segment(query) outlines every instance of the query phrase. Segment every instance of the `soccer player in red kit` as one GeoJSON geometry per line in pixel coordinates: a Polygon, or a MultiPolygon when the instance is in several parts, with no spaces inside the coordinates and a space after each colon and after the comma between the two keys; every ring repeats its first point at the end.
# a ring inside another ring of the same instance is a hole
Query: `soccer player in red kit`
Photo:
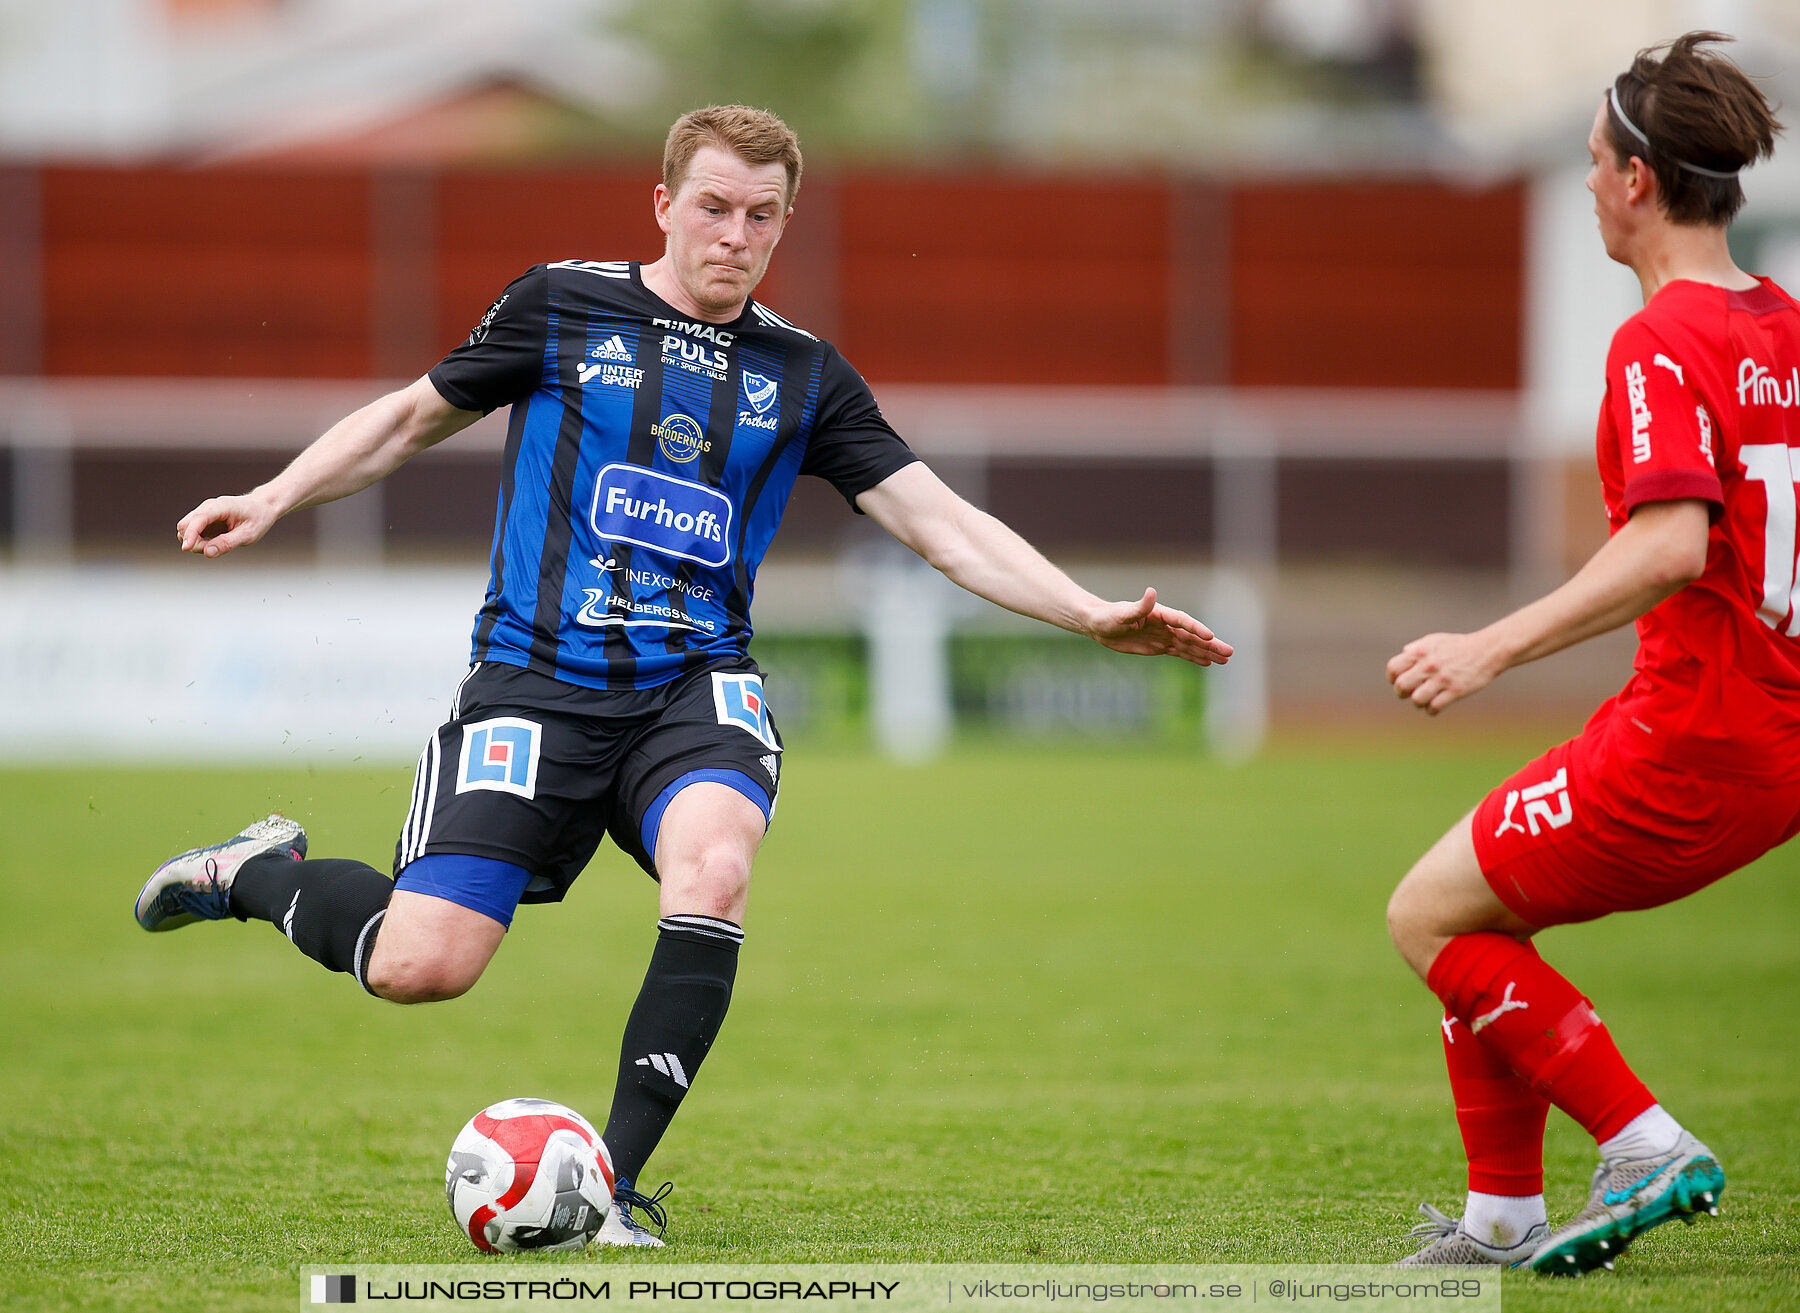
{"type": "Polygon", "coordinates": [[[1474,634],[1430,634],[1409,644],[1387,664],[1397,694],[1433,715],[1515,667],[1635,619],[1640,640],[1633,678],[1582,730],[1501,784],[1415,865],[1391,897],[1388,925],[1399,952],[1443,1003],[1442,1040],[1469,1167],[1467,1207],[1459,1220],[1425,1206],[1418,1249],[1403,1264],[1502,1263],[1569,1275],[1612,1264],[1634,1236],[1672,1217],[1715,1212],[1726,1180],[1716,1156],[1667,1112],[1626,1063],[1588,999],[1539,956],[1531,941],[1538,929],[1669,903],[1726,875],[1800,832],[1800,592],[1796,579],[1796,482],[1800,482],[1800,306],[1775,285],[1736,268],[1725,229],[1743,202],[1737,171],[1770,154],[1779,125],[1753,82],[1710,46],[1728,38],[1700,31],[1640,54],[1600,104],[1588,141],[1595,208],[1607,254],[1638,274],[1646,305],[1614,334],[1597,448],[1611,538],[1566,585],[1474,634]],[[1551,1232],[1542,1196],[1542,1137],[1552,1103],[1594,1135],[1602,1155],[1585,1208],[1551,1232]]]}

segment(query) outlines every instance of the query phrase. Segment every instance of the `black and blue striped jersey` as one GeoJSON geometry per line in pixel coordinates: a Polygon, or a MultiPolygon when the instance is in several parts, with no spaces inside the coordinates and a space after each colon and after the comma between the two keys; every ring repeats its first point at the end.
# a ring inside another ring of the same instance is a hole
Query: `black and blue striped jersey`
{"type": "Polygon", "coordinates": [[[465,342],[429,372],[438,393],[457,408],[486,412],[511,404],[486,599],[476,619],[471,659],[522,666],[576,684],[605,689],[650,688],[709,663],[746,654],[754,580],[799,474],[823,476],[850,501],[916,458],[883,418],[865,382],[834,348],[753,301],[729,324],[690,322],[644,286],[637,263],[570,260],[534,267],[507,287],[465,342]]]}

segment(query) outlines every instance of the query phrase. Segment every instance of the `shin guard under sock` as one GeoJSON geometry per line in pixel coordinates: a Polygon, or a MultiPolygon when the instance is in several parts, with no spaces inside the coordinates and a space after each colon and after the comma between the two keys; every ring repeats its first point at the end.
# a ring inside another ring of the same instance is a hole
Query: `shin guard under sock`
{"type": "Polygon", "coordinates": [[[241,919],[253,918],[270,921],[302,951],[331,970],[350,973],[367,989],[367,965],[395,885],[391,879],[363,862],[341,859],[312,859],[296,862],[278,854],[267,854],[246,860],[234,878],[230,895],[231,910],[241,919]]]}
{"type": "Polygon", "coordinates": [[[1444,1052],[1458,1122],[1468,1162],[1468,1190],[1494,1196],[1539,1196],[1543,1190],[1543,1140],[1550,1103],[1513,1071],[1502,1056],[1480,1042],[1461,1019],[1446,1014],[1441,1024],[1444,1052]]]}
{"type": "Polygon", "coordinates": [[[1463,1019],[1472,1035],[1503,1059],[1516,1074],[1584,1127],[1598,1141],[1612,1137],[1656,1100],[1627,1065],[1588,1000],[1540,957],[1533,946],[1499,932],[1458,935],[1437,955],[1426,981],[1450,1014],[1463,1019]]]}
{"type": "Polygon", "coordinates": [[[732,922],[701,916],[670,916],[659,921],[659,935],[644,982],[625,1027],[614,1099],[603,1135],[619,1179],[636,1181],[674,1116],[717,1035],[729,1005],[743,932],[732,922]]]}

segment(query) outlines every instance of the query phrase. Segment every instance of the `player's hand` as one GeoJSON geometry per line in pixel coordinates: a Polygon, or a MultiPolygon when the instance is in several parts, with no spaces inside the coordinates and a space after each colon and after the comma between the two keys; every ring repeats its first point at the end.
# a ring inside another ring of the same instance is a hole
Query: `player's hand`
{"type": "Polygon", "coordinates": [[[181,551],[199,553],[212,558],[259,540],[279,517],[272,507],[253,494],[208,499],[177,522],[177,535],[181,551]]]}
{"type": "Polygon", "coordinates": [[[1147,589],[1139,601],[1103,604],[1088,620],[1086,632],[1104,645],[1119,652],[1147,655],[1172,655],[1201,666],[1224,664],[1234,652],[1232,646],[1216,638],[1213,632],[1192,616],[1157,603],[1155,589],[1147,589]]]}
{"type": "Polygon", "coordinates": [[[1479,634],[1432,633],[1409,643],[1387,663],[1387,675],[1399,696],[1432,715],[1487,686],[1500,672],[1490,644],[1479,634]]]}

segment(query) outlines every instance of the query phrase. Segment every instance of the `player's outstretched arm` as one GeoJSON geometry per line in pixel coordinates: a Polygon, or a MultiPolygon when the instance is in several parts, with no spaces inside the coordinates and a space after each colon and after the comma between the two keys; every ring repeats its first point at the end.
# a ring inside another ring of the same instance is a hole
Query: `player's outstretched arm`
{"type": "Polygon", "coordinates": [[[245,494],[207,499],[177,522],[180,549],[213,557],[259,540],[279,518],[294,510],[346,497],[379,481],[411,457],[481,418],[480,414],[451,406],[425,376],[407,387],[384,396],[345,417],[305,449],[277,477],[245,494]]]}
{"type": "Polygon", "coordinates": [[[1708,504],[1702,500],[1644,503],[1572,579],[1551,593],[1473,634],[1434,633],[1410,642],[1387,663],[1387,675],[1400,697],[1433,715],[1481,689],[1503,672],[1633,621],[1699,577],[1705,568],[1709,527],[1708,504]]]}
{"type": "Polygon", "coordinates": [[[1108,602],[1083,589],[1003,523],[962,500],[924,464],[914,462],[858,496],[856,504],[895,537],[960,586],[1005,608],[1088,636],[1117,651],[1146,655],[1169,654],[1202,666],[1225,663],[1233,649],[1192,616],[1159,603],[1152,588],[1136,601],[1108,602]]]}

